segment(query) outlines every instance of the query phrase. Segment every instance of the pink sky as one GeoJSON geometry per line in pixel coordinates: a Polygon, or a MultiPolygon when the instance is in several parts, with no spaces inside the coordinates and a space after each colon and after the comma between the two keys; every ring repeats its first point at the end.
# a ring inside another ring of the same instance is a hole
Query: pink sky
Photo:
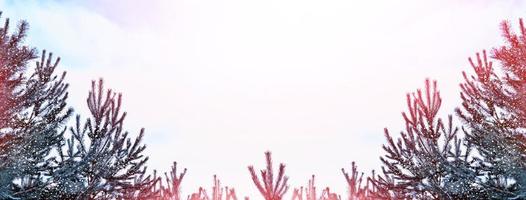
{"type": "Polygon", "coordinates": [[[319,187],[329,186],[342,195],[346,193],[340,167],[350,168],[351,161],[357,161],[359,168],[367,172],[379,168],[384,126],[397,133],[403,126],[400,112],[405,109],[405,93],[422,87],[426,77],[438,80],[443,99],[442,117],[450,114],[459,101],[459,82],[462,70],[470,70],[467,59],[477,51],[497,45],[501,42],[499,24],[501,20],[508,19],[515,23],[524,15],[525,5],[514,1],[428,1],[274,0],[260,1],[244,0],[146,1],[130,0],[106,1],[98,0],[87,3],[67,1],[0,1],[4,14],[14,20],[27,19],[31,26],[28,42],[62,56],[61,70],[67,70],[70,87],[70,102],[80,114],[86,113],[84,102],[92,79],[103,77],[109,86],[124,93],[124,105],[128,112],[127,126],[132,134],[145,127],[150,169],[169,170],[172,160],[189,169],[183,188],[184,195],[195,191],[201,185],[209,186],[212,182],[212,175],[217,174],[224,184],[236,187],[239,194],[258,198],[256,189],[252,185],[246,166],[252,164],[261,167],[264,163],[264,150],[272,150],[275,162],[284,161],[293,187],[304,186],[312,173],[316,174],[319,187]]]}

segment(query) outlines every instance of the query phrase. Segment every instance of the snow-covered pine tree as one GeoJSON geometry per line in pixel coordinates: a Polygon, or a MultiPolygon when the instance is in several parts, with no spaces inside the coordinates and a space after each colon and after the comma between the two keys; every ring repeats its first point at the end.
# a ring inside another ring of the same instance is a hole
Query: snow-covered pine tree
{"type": "Polygon", "coordinates": [[[9,19],[6,19],[4,26],[0,28],[0,199],[37,199],[45,192],[44,188],[50,184],[47,173],[50,169],[52,158],[50,152],[54,146],[60,142],[62,137],[64,122],[72,114],[72,109],[66,108],[67,90],[68,85],[64,82],[65,72],[57,76],[54,72],[60,59],[54,59],[50,53],[42,52],[40,61],[36,63],[36,67],[30,67],[29,63],[38,57],[35,49],[23,43],[29,25],[24,21],[19,23],[16,31],[11,33],[9,19]]]}
{"type": "Polygon", "coordinates": [[[259,191],[263,196],[265,200],[282,200],[284,195],[287,191],[289,187],[287,184],[288,178],[285,174],[285,165],[282,163],[280,163],[276,179],[274,179],[274,173],[273,169],[272,164],[271,152],[265,152],[266,160],[266,169],[260,171],[261,175],[261,180],[259,179],[255,170],[253,166],[249,166],[248,169],[251,175],[253,181],[259,191]]]}
{"type": "MultiPolygon", "coordinates": [[[[128,135],[123,126],[126,113],[121,113],[121,94],[116,94],[110,90],[104,91],[102,79],[97,82],[93,81],[91,90],[87,99],[87,104],[92,116],[82,125],[80,121],[80,115],[76,119],[76,126],[70,128],[71,134],[63,146],[58,146],[59,158],[56,169],[53,173],[52,181],[55,183],[55,187],[51,189],[53,198],[61,199],[74,197],[76,199],[134,199],[139,196],[145,196],[144,192],[157,192],[152,189],[159,180],[144,175],[146,170],[145,165],[148,158],[144,156],[143,151],[145,147],[141,142],[144,132],[143,128],[133,141],[128,135]]],[[[151,194],[152,198],[157,194],[151,194]]]]}
{"type": "Polygon", "coordinates": [[[419,90],[411,95],[407,95],[408,112],[402,113],[406,126],[406,130],[400,133],[400,137],[396,141],[385,128],[385,135],[388,143],[382,147],[387,154],[381,157],[383,174],[372,178],[374,186],[377,192],[375,198],[386,199],[473,199],[473,195],[478,194],[478,188],[472,188],[470,184],[475,181],[476,175],[469,167],[468,159],[469,149],[465,147],[457,136],[458,129],[453,126],[451,114],[445,124],[437,115],[442,102],[435,80],[432,84],[426,79],[424,91],[419,90]]]}
{"type": "Polygon", "coordinates": [[[508,22],[502,22],[501,27],[506,44],[498,48],[494,48],[491,55],[498,63],[497,67],[490,62],[485,51],[481,55],[477,53],[475,63],[470,57],[469,61],[475,73],[469,76],[464,72],[464,81],[461,85],[462,108],[457,109],[457,113],[464,122],[468,128],[466,139],[476,148],[479,159],[477,168],[481,171],[480,184],[491,198],[502,199],[512,198],[519,199],[526,199],[526,138],[524,134],[526,134],[526,30],[521,18],[520,23],[520,34],[513,33],[508,22]]]}

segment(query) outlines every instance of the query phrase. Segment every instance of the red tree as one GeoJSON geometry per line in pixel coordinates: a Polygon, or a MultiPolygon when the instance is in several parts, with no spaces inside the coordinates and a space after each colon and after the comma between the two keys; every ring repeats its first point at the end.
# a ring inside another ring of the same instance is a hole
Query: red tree
{"type": "Polygon", "coordinates": [[[211,196],[209,196],[204,188],[200,187],[198,191],[198,192],[191,194],[188,198],[188,200],[237,200],[237,197],[235,193],[235,189],[233,188],[225,187],[221,187],[221,184],[219,178],[218,180],[215,174],[214,177],[214,181],[213,183],[211,196]]]}
{"type": "Polygon", "coordinates": [[[67,119],[72,114],[72,109],[67,107],[66,102],[68,95],[67,91],[68,85],[64,80],[66,73],[54,74],[61,58],[55,58],[44,50],[40,56],[34,48],[24,44],[29,24],[24,21],[20,22],[14,31],[10,30],[10,22],[8,18],[0,29],[0,199],[12,199],[43,198],[49,193],[48,188],[53,185],[49,178],[52,174],[54,160],[52,151],[55,146],[63,142],[62,137],[67,119]],[[36,65],[29,64],[36,61],[36,65]],[[41,59],[35,60],[38,56],[41,59]]]}
{"type": "Polygon", "coordinates": [[[165,175],[166,185],[163,185],[161,181],[160,183],[161,185],[159,189],[160,191],[160,200],[181,200],[181,193],[180,189],[181,185],[183,179],[186,174],[187,170],[186,167],[182,172],[178,174],[177,169],[177,164],[175,161],[172,166],[172,168],[169,174],[165,173],[165,175]]]}
{"type": "MultiPolygon", "coordinates": [[[[347,183],[348,195],[348,200],[360,200],[369,199],[374,196],[372,195],[377,192],[374,187],[370,183],[371,179],[369,178],[368,177],[365,184],[363,184],[363,177],[364,173],[359,173],[356,165],[355,162],[352,162],[350,174],[345,171],[344,168],[341,169],[347,183]]],[[[372,176],[374,177],[374,170],[372,176]]]]}
{"type": "Polygon", "coordinates": [[[481,171],[480,176],[480,181],[477,182],[490,197],[499,199],[512,198],[521,199],[526,197],[526,140],[525,135],[526,129],[526,31],[522,19],[520,19],[519,34],[513,32],[508,22],[502,22],[501,27],[506,44],[492,50],[491,57],[497,61],[499,65],[493,65],[484,50],[481,54],[477,53],[475,63],[470,57],[469,61],[475,73],[469,76],[463,71],[464,81],[461,85],[462,108],[457,109],[457,113],[467,126],[466,138],[478,152],[477,161],[477,169],[481,171]]]}
{"type": "Polygon", "coordinates": [[[329,187],[324,188],[320,196],[317,195],[317,190],[315,182],[315,175],[312,175],[311,179],[308,182],[308,186],[304,188],[305,187],[296,188],[294,189],[293,194],[292,200],[341,200],[341,197],[337,194],[330,191],[329,187]]]}
{"type": "Polygon", "coordinates": [[[287,184],[288,178],[285,174],[285,165],[281,163],[279,166],[278,174],[275,181],[274,178],[274,174],[272,165],[271,152],[265,152],[266,160],[266,169],[261,171],[261,182],[259,179],[255,171],[253,166],[249,166],[248,169],[251,175],[253,181],[256,186],[265,199],[266,200],[282,200],[284,195],[287,191],[289,187],[287,184]]]}
{"type": "Polygon", "coordinates": [[[406,128],[396,141],[385,128],[385,135],[388,143],[382,147],[387,154],[381,157],[383,176],[372,177],[377,193],[375,194],[377,198],[398,199],[448,199],[467,198],[465,190],[471,190],[471,183],[475,177],[465,163],[467,157],[465,153],[470,153],[460,150],[465,146],[457,145],[461,142],[457,135],[458,129],[453,126],[451,114],[445,124],[437,115],[442,102],[436,83],[426,80],[424,91],[418,89],[416,93],[407,94],[408,113],[403,111],[402,115],[405,121],[406,128]]]}

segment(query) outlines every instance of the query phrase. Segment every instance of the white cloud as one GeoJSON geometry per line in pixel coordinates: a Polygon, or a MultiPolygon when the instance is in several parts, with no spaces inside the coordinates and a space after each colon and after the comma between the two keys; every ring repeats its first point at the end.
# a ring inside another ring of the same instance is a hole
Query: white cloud
{"type": "Polygon", "coordinates": [[[151,169],[168,170],[173,159],[190,170],[182,190],[187,194],[196,190],[199,183],[208,185],[216,172],[225,184],[235,186],[241,195],[257,196],[246,170],[248,164],[263,165],[263,150],[273,150],[276,162],[285,161],[293,186],[305,184],[311,173],[317,174],[319,186],[327,185],[345,195],[344,180],[338,169],[349,166],[354,159],[364,171],[378,167],[384,127],[389,127],[394,134],[403,127],[400,111],[405,110],[405,93],[422,86],[426,77],[437,79],[444,98],[444,115],[451,111],[458,102],[458,86],[461,70],[468,70],[467,57],[482,49],[494,46],[500,41],[499,22],[504,19],[517,20],[525,6],[511,1],[460,2],[456,1],[313,1],[280,0],[256,1],[239,0],[219,1],[154,1],[152,6],[141,1],[121,2],[93,1],[89,3],[27,1],[24,5],[18,1],[0,1],[0,7],[5,8],[5,15],[15,19],[27,19],[32,27],[28,42],[40,48],[46,48],[63,57],[62,69],[68,70],[72,105],[81,113],[85,112],[83,104],[92,79],[103,76],[109,86],[124,93],[124,104],[129,113],[127,121],[128,129],[133,132],[145,127],[151,169]]]}

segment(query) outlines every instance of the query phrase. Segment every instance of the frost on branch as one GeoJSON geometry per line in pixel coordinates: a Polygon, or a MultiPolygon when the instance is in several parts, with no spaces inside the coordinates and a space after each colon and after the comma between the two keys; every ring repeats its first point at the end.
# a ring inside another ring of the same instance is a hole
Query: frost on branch
{"type": "Polygon", "coordinates": [[[154,186],[157,180],[144,176],[146,169],[146,162],[149,158],[142,155],[145,148],[141,143],[144,133],[144,128],[133,141],[124,130],[123,124],[126,114],[121,112],[121,104],[122,96],[109,90],[105,91],[103,85],[103,81],[99,79],[98,83],[92,81],[92,88],[87,99],[87,103],[91,116],[83,125],[80,121],[80,115],[76,119],[76,126],[70,128],[70,137],[66,140],[65,144],[58,149],[60,157],[53,179],[56,185],[55,190],[57,197],[66,198],[72,196],[83,199],[111,199],[134,198],[140,195],[145,196],[140,191],[151,191],[147,188],[154,186]]]}
{"type": "Polygon", "coordinates": [[[461,85],[462,108],[455,110],[466,125],[466,140],[478,151],[477,162],[477,168],[480,172],[480,180],[476,183],[484,188],[484,192],[491,198],[501,199],[510,198],[521,199],[526,197],[526,100],[526,44],[526,31],[522,18],[519,22],[519,34],[515,33],[507,21],[500,24],[506,44],[493,50],[490,57],[498,61],[498,65],[494,65],[485,51],[476,54],[475,62],[471,57],[469,60],[474,72],[473,76],[463,72],[464,81],[461,85]]]}
{"type": "Polygon", "coordinates": [[[65,72],[58,75],[54,73],[60,59],[53,58],[52,54],[43,51],[35,66],[30,68],[29,63],[38,57],[36,50],[29,46],[23,44],[29,25],[24,21],[20,22],[14,32],[10,33],[10,22],[8,18],[0,29],[0,199],[26,199],[43,198],[46,189],[51,184],[48,179],[53,159],[51,152],[54,146],[61,142],[61,137],[66,119],[71,115],[72,109],[66,108],[67,90],[68,84],[64,83],[65,72]]]}
{"type": "Polygon", "coordinates": [[[460,149],[465,147],[458,144],[462,141],[457,137],[458,128],[453,127],[451,115],[445,123],[437,115],[442,102],[436,83],[426,80],[424,91],[420,90],[407,96],[408,111],[402,113],[406,126],[406,130],[400,133],[400,137],[395,140],[386,128],[385,135],[388,143],[382,147],[387,154],[381,157],[383,176],[373,177],[375,187],[385,196],[380,198],[411,199],[448,199],[469,198],[472,193],[479,189],[471,187],[477,177],[467,161],[469,149],[460,149]]]}

